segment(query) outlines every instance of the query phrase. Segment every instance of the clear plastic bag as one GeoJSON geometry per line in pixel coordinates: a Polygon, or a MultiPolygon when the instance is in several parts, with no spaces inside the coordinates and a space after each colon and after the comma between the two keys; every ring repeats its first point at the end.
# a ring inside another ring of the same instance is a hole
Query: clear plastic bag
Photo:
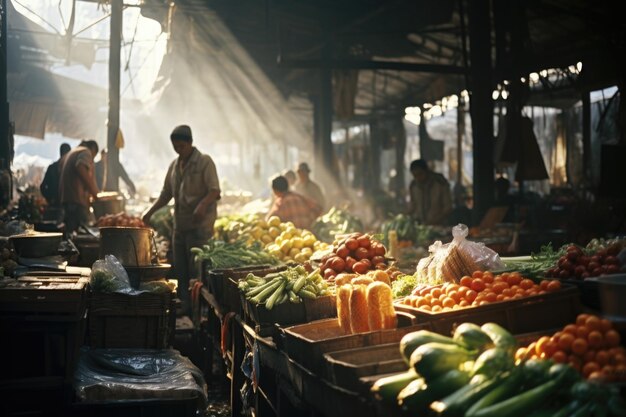
{"type": "Polygon", "coordinates": [[[137,292],[131,286],[129,277],[124,267],[114,255],[105,255],[105,259],[99,259],[93,263],[90,276],[90,283],[92,290],[96,292],[133,294],[137,292]]]}
{"type": "Polygon", "coordinates": [[[452,231],[453,237],[453,242],[457,244],[465,259],[474,263],[478,269],[483,271],[500,269],[504,267],[504,264],[499,257],[498,253],[487,247],[482,242],[473,242],[466,239],[468,235],[469,231],[468,227],[463,224],[459,224],[453,227],[452,231]]]}

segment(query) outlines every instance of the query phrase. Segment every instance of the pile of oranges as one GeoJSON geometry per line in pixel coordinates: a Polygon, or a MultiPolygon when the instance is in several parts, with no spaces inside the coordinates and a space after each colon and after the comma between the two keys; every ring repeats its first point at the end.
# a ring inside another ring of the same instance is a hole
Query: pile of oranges
{"type": "Polygon", "coordinates": [[[521,360],[532,358],[550,359],[559,363],[567,363],[580,372],[585,378],[612,381],[626,381],[626,349],[620,345],[620,333],[613,328],[613,324],[609,320],[590,314],[579,314],[575,324],[569,324],[551,336],[543,336],[528,346],[519,348],[516,353],[516,359],[521,360]]]}
{"type": "Polygon", "coordinates": [[[461,278],[459,283],[447,283],[435,286],[418,286],[410,296],[404,298],[402,303],[425,311],[436,312],[442,312],[483,305],[495,302],[511,300],[557,291],[562,288],[559,280],[542,280],[538,285],[530,279],[524,277],[518,272],[505,273],[494,276],[492,272],[475,271],[471,276],[465,276],[461,278]]]}

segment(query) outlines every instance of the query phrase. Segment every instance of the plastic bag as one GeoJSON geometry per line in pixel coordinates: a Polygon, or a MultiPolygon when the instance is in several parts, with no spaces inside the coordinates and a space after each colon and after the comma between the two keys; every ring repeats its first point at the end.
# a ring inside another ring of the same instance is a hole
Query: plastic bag
{"type": "Polygon", "coordinates": [[[416,270],[418,284],[436,285],[445,282],[457,282],[465,275],[470,275],[477,270],[493,270],[502,268],[504,265],[499,256],[496,252],[488,248],[482,243],[473,242],[466,240],[469,230],[466,225],[460,224],[452,228],[453,241],[447,244],[437,241],[429,247],[430,256],[419,260],[416,270]]]}
{"type": "Polygon", "coordinates": [[[112,401],[147,399],[184,399],[197,400],[197,410],[205,410],[207,403],[207,386],[201,371],[188,359],[175,350],[127,349],[97,349],[89,350],[83,349],[79,358],[74,376],[74,385],[78,399],[85,401],[112,401]]]}
{"type": "Polygon", "coordinates": [[[470,258],[477,267],[477,269],[484,271],[491,270],[495,270],[503,268],[504,264],[499,257],[498,253],[487,247],[481,242],[473,242],[466,239],[468,235],[469,230],[467,226],[463,224],[459,224],[453,227],[452,231],[453,237],[453,243],[456,242],[466,258],[470,258]]]}
{"type": "Polygon", "coordinates": [[[90,283],[92,290],[96,292],[133,294],[138,292],[131,287],[129,276],[124,267],[114,255],[105,255],[105,260],[99,259],[93,263],[90,276],[90,283]]]}

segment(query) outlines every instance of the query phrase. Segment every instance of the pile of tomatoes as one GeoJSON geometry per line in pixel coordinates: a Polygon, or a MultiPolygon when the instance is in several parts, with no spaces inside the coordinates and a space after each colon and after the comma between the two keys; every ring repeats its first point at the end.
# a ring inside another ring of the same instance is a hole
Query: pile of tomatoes
{"type": "Polygon", "coordinates": [[[371,270],[375,269],[384,270],[388,267],[385,260],[386,249],[382,243],[366,234],[358,233],[353,233],[342,239],[334,242],[332,252],[321,259],[320,269],[323,273],[325,280],[332,280],[337,274],[345,272],[350,273],[364,274],[371,270]]]}
{"type": "Polygon", "coordinates": [[[626,349],[620,345],[620,333],[613,328],[613,324],[609,320],[590,314],[579,314],[575,324],[568,324],[551,336],[543,336],[526,347],[519,348],[516,353],[516,359],[520,360],[532,358],[550,359],[559,363],[568,363],[583,374],[584,378],[612,381],[626,381],[626,349]]]}
{"type": "Polygon", "coordinates": [[[553,267],[546,271],[546,276],[555,278],[566,279],[572,278],[579,279],[583,279],[602,275],[619,273],[623,270],[617,257],[620,250],[619,246],[613,246],[596,251],[593,255],[588,255],[580,248],[574,245],[567,246],[567,253],[559,258],[557,266],[553,267]]]}
{"type": "Polygon", "coordinates": [[[103,216],[98,219],[96,225],[99,227],[149,227],[143,222],[141,218],[135,216],[131,216],[122,212],[117,214],[108,214],[103,216]]]}
{"type": "Polygon", "coordinates": [[[524,277],[518,272],[506,273],[495,275],[491,272],[475,271],[471,276],[463,276],[459,283],[447,283],[435,286],[417,286],[412,295],[403,299],[402,303],[422,310],[434,312],[441,312],[488,304],[494,302],[511,300],[561,290],[561,283],[557,280],[542,280],[538,285],[530,279],[524,277]]]}

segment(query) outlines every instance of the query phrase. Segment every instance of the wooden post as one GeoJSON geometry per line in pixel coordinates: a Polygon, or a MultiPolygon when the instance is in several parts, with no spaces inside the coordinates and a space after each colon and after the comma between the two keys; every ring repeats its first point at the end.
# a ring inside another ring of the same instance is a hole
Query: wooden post
{"type": "Polygon", "coordinates": [[[587,188],[592,184],[592,180],[593,176],[591,170],[591,106],[590,93],[585,91],[582,95],[582,131],[583,153],[583,159],[582,163],[583,173],[583,182],[587,188]]]}
{"type": "Polygon", "coordinates": [[[119,128],[120,114],[120,98],[121,36],[123,20],[123,0],[111,0],[110,37],[109,70],[109,102],[107,132],[107,143],[108,153],[106,189],[112,191],[119,191],[119,151],[116,145],[116,140],[119,128]]]}
{"type": "Polygon", "coordinates": [[[457,109],[457,165],[456,180],[457,188],[462,185],[462,175],[463,153],[463,138],[465,131],[465,102],[463,98],[459,98],[459,101],[457,109]]]}
{"type": "Polygon", "coordinates": [[[323,157],[321,161],[315,161],[319,171],[319,167],[323,167],[325,173],[336,179],[333,147],[331,139],[333,115],[333,105],[332,72],[331,64],[332,56],[332,47],[329,41],[324,48],[322,54],[322,66],[320,74],[320,122],[319,131],[320,137],[319,143],[321,154],[315,155],[323,157]]]}
{"type": "Polygon", "coordinates": [[[470,108],[473,132],[473,166],[474,222],[479,222],[493,202],[494,188],[494,171],[493,152],[494,148],[493,127],[492,74],[491,59],[491,32],[489,0],[470,0],[468,13],[469,19],[470,51],[471,66],[470,70],[471,82],[470,108]]]}
{"type": "Polygon", "coordinates": [[[7,60],[8,53],[7,48],[7,0],[1,0],[0,5],[0,95],[0,169],[10,169],[12,148],[9,142],[9,107],[8,98],[7,75],[8,75],[7,60]]]}

